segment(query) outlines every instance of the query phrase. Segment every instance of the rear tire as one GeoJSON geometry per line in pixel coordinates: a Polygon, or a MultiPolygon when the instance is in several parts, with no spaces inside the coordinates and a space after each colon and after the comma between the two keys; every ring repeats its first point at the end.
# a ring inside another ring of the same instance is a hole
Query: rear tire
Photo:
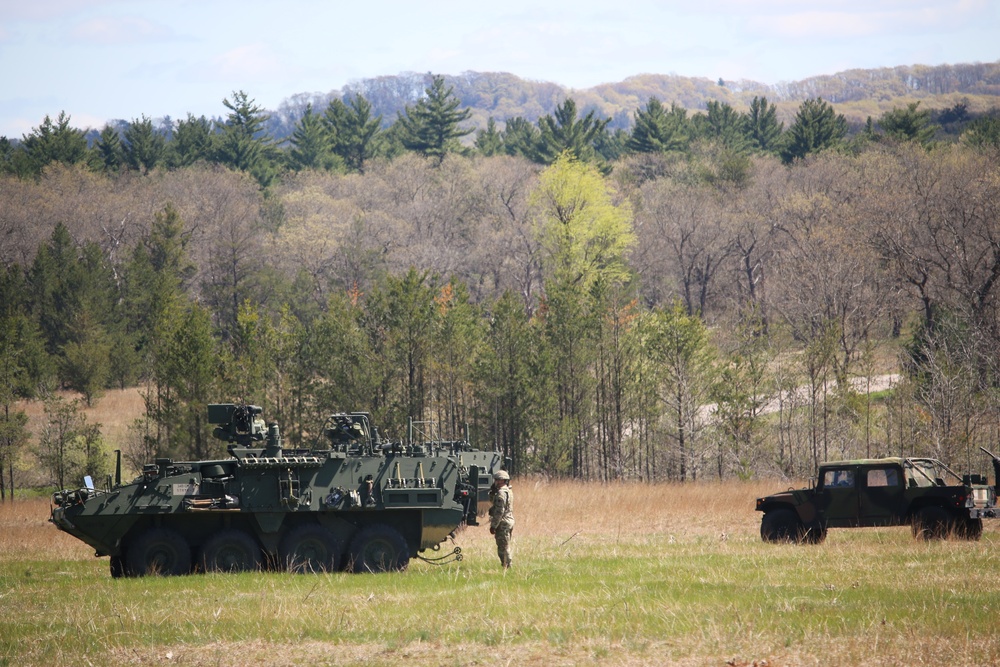
{"type": "Polygon", "coordinates": [[[121,556],[111,556],[110,561],[110,573],[112,578],[115,579],[121,578],[126,576],[126,566],[124,560],[121,556]]]}
{"type": "Polygon", "coordinates": [[[977,541],[981,538],[983,530],[983,523],[982,519],[976,519],[966,518],[957,523],[955,527],[955,532],[956,536],[962,539],[970,541],[977,541]]]}
{"type": "Polygon", "coordinates": [[[290,530],[279,546],[280,564],[291,572],[299,573],[332,572],[338,571],[342,547],[328,529],[318,525],[303,525],[290,530]]]}
{"type": "Polygon", "coordinates": [[[260,547],[251,535],[239,529],[228,529],[216,535],[203,545],[201,550],[200,565],[204,572],[239,572],[257,570],[261,568],[262,556],[260,547]]]}
{"type": "Polygon", "coordinates": [[[355,572],[367,572],[374,573],[405,570],[409,560],[409,550],[405,539],[395,528],[382,524],[375,524],[361,530],[351,542],[349,553],[349,568],[355,572]]]}
{"type": "Polygon", "coordinates": [[[763,516],[761,522],[760,534],[763,541],[772,543],[785,542],[799,542],[804,534],[804,529],[797,515],[793,510],[785,508],[768,510],[763,516]]]}
{"type": "Polygon", "coordinates": [[[177,575],[186,574],[191,571],[192,561],[191,548],[185,539],[175,531],[167,528],[151,528],[140,535],[128,547],[125,559],[128,573],[135,576],[160,575],[177,575]]]}
{"type": "Polygon", "coordinates": [[[911,521],[911,526],[914,537],[925,541],[946,539],[953,526],[952,518],[946,510],[937,506],[929,506],[918,510],[914,515],[911,521]]]}

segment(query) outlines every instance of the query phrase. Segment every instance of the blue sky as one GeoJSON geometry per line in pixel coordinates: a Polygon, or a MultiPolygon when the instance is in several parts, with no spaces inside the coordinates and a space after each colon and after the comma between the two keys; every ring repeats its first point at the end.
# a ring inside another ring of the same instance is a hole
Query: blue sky
{"type": "Polygon", "coordinates": [[[1000,61],[1000,0],[688,0],[682,1],[609,0],[466,2],[271,0],[0,0],[0,135],[19,138],[40,124],[46,115],[70,114],[73,126],[101,128],[108,119],[123,119],[225,115],[222,99],[239,89],[270,110],[297,93],[328,92],[354,80],[411,71],[456,74],[466,71],[507,72],[529,79],[583,88],[644,73],[754,80],[771,84],[856,68],[1000,61]]]}

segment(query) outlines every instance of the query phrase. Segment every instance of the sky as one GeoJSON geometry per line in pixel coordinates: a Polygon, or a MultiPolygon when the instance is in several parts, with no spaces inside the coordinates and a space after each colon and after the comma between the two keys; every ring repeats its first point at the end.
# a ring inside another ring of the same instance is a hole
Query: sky
{"type": "Polygon", "coordinates": [[[553,82],[576,90],[641,74],[664,74],[777,84],[857,68],[1000,61],[1000,0],[571,0],[503,0],[498,2],[278,0],[0,0],[0,136],[19,138],[65,111],[74,127],[100,129],[107,120],[227,115],[223,100],[242,90],[262,108],[276,110],[282,101],[301,93],[330,93],[353,81],[408,72],[456,75],[466,71],[507,72],[529,80],[553,82]]]}

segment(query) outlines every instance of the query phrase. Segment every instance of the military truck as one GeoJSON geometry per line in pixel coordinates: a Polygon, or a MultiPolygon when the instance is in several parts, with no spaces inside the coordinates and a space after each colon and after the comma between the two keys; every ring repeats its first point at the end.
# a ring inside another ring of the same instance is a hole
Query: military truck
{"type": "MultiPolygon", "coordinates": [[[[972,474],[959,476],[938,460],[929,458],[884,458],[828,462],[820,464],[814,487],[786,491],[756,499],[756,510],[763,513],[760,530],[761,538],[766,542],[820,543],[826,538],[828,528],[910,525],[915,538],[941,539],[950,535],[969,540],[979,540],[983,529],[982,518],[997,516],[997,488],[988,485],[985,476],[972,474]]],[[[1000,462],[993,456],[994,474],[1000,473],[1000,462]]]]}
{"type": "Polygon", "coordinates": [[[98,489],[89,478],[83,488],[55,492],[50,520],[59,528],[93,547],[97,557],[109,556],[111,576],[178,575],[193,572],[231,572],[269,568],[303,572],[348,570],[356,572],[402,571],[415,556],[438,562],[461,559],[460,547],[447,554],[420,556],[428,550],[438,551],[460,525],[477,525],[487,506],[492,473],[504,463],[498,453],[473,449],[467,440],[414,440],[412,427],[407,441],[384,441],[366,411],[332,414],[323,427],[324,446],[298,450],[284,448],[278,424],[265,424],[260,406],[216,403],[208,406],[208,422],[217,426],[212,435],[228,443],[228,458],[200,461],[175,461],[164,458],[144,466],[137,479],[121,483],[121,452],[116,452],[115,476],[98,489]]]}

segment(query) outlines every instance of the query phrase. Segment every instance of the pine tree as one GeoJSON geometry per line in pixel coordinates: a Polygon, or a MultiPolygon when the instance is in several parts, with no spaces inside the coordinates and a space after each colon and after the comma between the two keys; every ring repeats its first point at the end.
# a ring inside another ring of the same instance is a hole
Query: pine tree
{"type": "Polygon", "coordinates": [[[205,116],[196,117],[189,113],[186,119],[178,122],[171,139],[167,146],[166,160],[170,166],[175,167],[189,166],[200,160],[207,160],[211,158],[213,149],[212,144],[213,137],[211,124],[205,116]]]}
{"type": "Polygon", "coordinates": [[[288,153],[288,162],[295,171],[306,169],[325,170],[331,170],[340,162],[333,152],[329,135],[325,129],[321,117],[313,113],[311,103],[306,109],[301,119],[296,125],[291,138],[291,147],[288,153]]]}
{"type": "Polygon", "coordinates": [[[501,138],[504,151],[508,155],[521,157],[531,160],[536,160],[538,148],[539,134],[538,128],[523,117],[515,117],[507,120],[504,129],[501,133],[501,138]]]}
{"type": "Polygon", "coordinates": [[[895,108],[882,114],[877,123],[889,138],[899,141],[912,141],[928,147],[935,136],[935,126],[931,123],[929,110],[918,110],[920,102],[912,102],[904,109],[895,108]]]}
{"type": "Polygon", "coordinates": [[[83,131],[70,126],[70,117],[61,111],[55,123],[46,115],[42,124],[37,128],[33,128],[31,133],[23,137],[22,148],[27,158],[27,164],[33,174],[39,174],[44,167],[52,162],[59,162],[69,165],[76,164],[85,160],[87,155],[87,142],[83,131]]]}
{"type": "Polygon", "coordinates": [[[961,136],[962,143],[979,149],[1000,148],[1000,116],[994,112],[983,116],[970,123],[961,136]]]}
{"type": "Polygon", "coordinates": [[[707,103],[707,113],[703,115],[696,115],[692,122],[698,136],[715,142],[727,149],[738,154],[746,153],[749,148],[749,143],[744,132],[745,121],[744,116],[727,103],[712,100],[707,103]]]}
{"type": "Polygon", "coordinates": [[[131,168],[145,174],[153,170],[164,159],[166,142],[164,136],[153,128],[152,120],[143,115],[140,120],[134,119],[126,129],[123,135],[123,151],[126,164],[131,168]]]}
{"type": "Polygon", "coordinates": [[[244,91],[234,91],[232,101],[225,97],[223,103],[230,112],[215,143],[215,155],[217,161],[236,170],[247,172],[254,176],[263,187],[269,184],[274,177],[272,140],[265,128],[265,124],[269,117],[244,91]]]}
{"type": "Polygon", "coordinates": [[[92,163],[97,170],[112,174],[118,173],[124,162],[124,151],[118,131],[109,125],[105,125],[101,132],[98,140],[93,148],[94,156],[92,163]]]}
{"type": "Polygon", "coordinates": [[[537,385],[535,375],[532,371],[538,351],[535,336],[522,301],[516,294],[507,291],[490,308],[490,319],[483,353],[477,361],[478,396],[483,397],[477,404],[481,412],[478,422],[492,425],[492,440],[504,456],[512,459],[512,474],[529,469],[528,453],[532,430],[533,395],[537,385]]]}
{"type": "Polygon", "coordinates": [[[783,123],[777,122],[777,106],[769,103],[766,97],[755,96],[751,102],[749,111],[744,117],[744,133],[750,143],[752,149],[768,153],[777,153],[780,149],[780,142],[783,131],[783,123]]]}
{"type": "Polygon", "coordinates": [[[372,117],[372,105],[362,95],[357,94],[350,101],[349,105],[337,99],[331,101],[324,115],[323,123],[330,137],[333,152],[340,156],[349,171],[364,174],[365,164],[378,155],[384,140],[381,124],[383,116],[372,117]]]}
{"type": "Polygon", "coordinates": [[[627,149],[640,153],[661,153],[684,150],[688,144],[688,140],[686,110],[672,104],[669,113],[657,98],[650,98],[645,108],[636,111],[633,131],[627,142],[627,149]]]}
{"type": "Polygon", "coordinates": [[[416,105],[405,107],[405,113],[399,113],[397,122],[401,130],[401,138],[405,148],[434,159],[438,165],[442,163],[446,153],[460,151],[458,139],[473,132],[473,128],[461,129],[459,125],[471,116],[471,110],[467,109],[458,110],[462,102],[453,94],[453,88],[445,88],[444,77],[434,76],[430,87],[425,89],[426,96],[418,101],[416,105]]]}
{"type": "Polygon", "coordinates": [[[487,122],[487,129],[478,131],[476,135],[475,146],[479,153],[486,157],[490,157],[499,154],[503,151],[503,141],[500,133],[497,128],[494,118],[490,116],[487,122]]]}
{"type": "Polygon", "coordinates": [[[553,115],[546,115],[539,119],[539,129],[540,133],[537,158],[545,164],[552,164],[566,152],[582,162],[594,162],[598,157],[594,146],[599,134],[604,132],[611,119],[595,119],[596,110],[591,110],[586,116],[578,119],[576,103],[572,98],[567,98],[562,104],[557,106],[553,115]]]}
{"type": "MultiPolygon", "coordinates": [[[[205,405],[216,398],[218,390],[219,366],[220,358],[213,335],[210,316],[206,309],[196,304],[188,304],[178,318],[162,323],[157,334],[158,344],[154,374],[160,401],[155,416],[161,427],[160,447],[168,445],[172,455],[196,459],[208,458],[215,443],[209,437],[210,428],[205,417],[205,405]]],[[[235,402],[243,397],[230,395],[235,402]]]]}
{"type": "Polygon", "coordinates": [[[28,274],[28,288],[30,296],[31,313],[39,325],[46,342],[46,348],[49,354],[58,355],[70,338],[71,329],[68,325],[79,310],[81,288],[84,278],[79,263],[78,250],[65,225],[59,222],[54,229],[49,241],[40,246],[28,274]]]}
{"type": "Polygon", "coordinates": [[[793,124],[789,129],[787,143],[782,153],[783,160],[787,163],[800,159],[811,153],[819,152],[839,145],[847,134],[847,122],[843,115],[835,113],[834,108],[821,98],[805,100],[800,106],[793,124]]]}

